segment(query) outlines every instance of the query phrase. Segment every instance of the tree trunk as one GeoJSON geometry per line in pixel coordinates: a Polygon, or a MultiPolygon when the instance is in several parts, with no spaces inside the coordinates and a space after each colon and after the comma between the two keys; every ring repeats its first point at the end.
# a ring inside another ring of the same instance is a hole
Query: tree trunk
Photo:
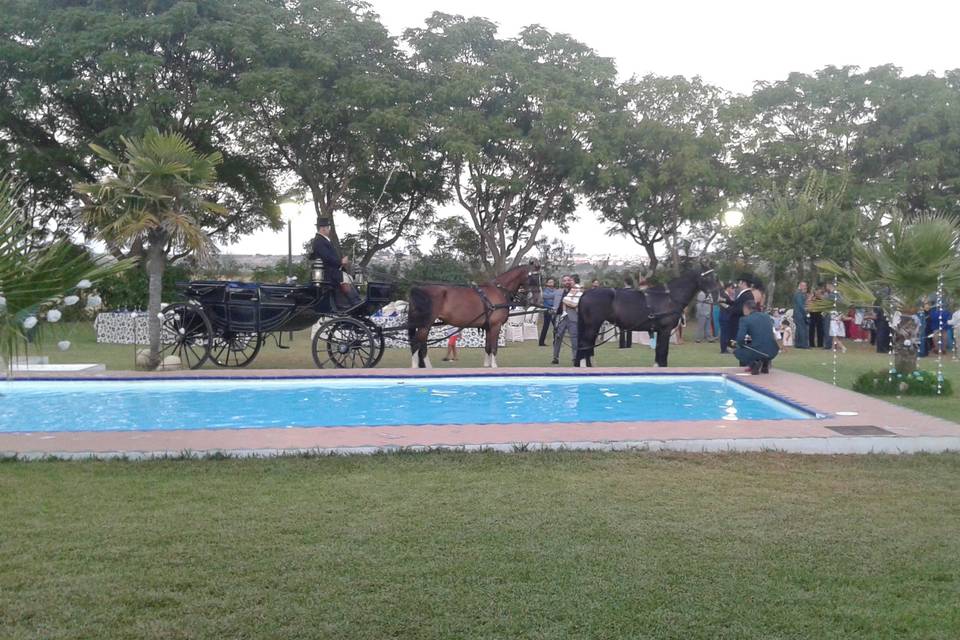
{"type": "Polygon", "coordinates": [[[894,365],[897,372],[906,375],[912,374],[917,369],[918,347],[916,335],[917,331],[917,322],[915,317],[904,313],[894,331],[894,365]]]}
{"type": "Polygon", "coordinates": [[[147,270],[149,279],[147,312],[149,337],[149,369],[155,369],[160,363],[160,351],[161,321],[159,316],[162,296],[162,280],[165,267],[166,258],[164,250],[165,242],[160,241],[151,243],[147,251],[147,270]]]}

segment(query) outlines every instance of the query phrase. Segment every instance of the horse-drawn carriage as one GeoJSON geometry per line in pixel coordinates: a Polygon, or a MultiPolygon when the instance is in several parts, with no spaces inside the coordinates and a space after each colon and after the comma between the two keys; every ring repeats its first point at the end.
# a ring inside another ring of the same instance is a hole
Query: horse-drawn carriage
{"type": "Polygon", "coordinates": [[[384,350],[383,330],[369,318],[391,300],[393,286],[386,283],[369,283],[359,305],[340,300],[340,293],[325,280],[321,269],[315,267],[311,283],[300,285],[269,284],[226,281],[196,281],[177,283],[177,288],[188,301],[168,305],[161,314],[161,358],[176,356],[181,366],[196,370],[208,360],[222,367],[243,367],[253,361],[265,341],[272,337],[282,349],[283,333],[306,329],[322,321],[313,338],[311,348],[315,364],[321,368],[329,365],[340,368],[373,367],[379,362],[384,350]]]}

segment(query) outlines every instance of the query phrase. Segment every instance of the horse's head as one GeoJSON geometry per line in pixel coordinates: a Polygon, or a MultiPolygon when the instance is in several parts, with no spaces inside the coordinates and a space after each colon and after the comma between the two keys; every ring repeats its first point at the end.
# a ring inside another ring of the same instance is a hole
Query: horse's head
{"type": "Polygon", "coordinates": [[[714,267],[705,261],[699,262],[699,268],[697,275],[696,285],[699,290],[713,297],[713,300],[719,300],[720,288],[720,283],[714,267]]]}
{"type": "Polygon", "coordinates": [[[527,265],[518,266],[496,277],[494,281],[497,287],[510,295],[506,296],[516,305],[525,306],[538,301],[542,287],[540,265],[538,261],[534,259],[527,265]]]}

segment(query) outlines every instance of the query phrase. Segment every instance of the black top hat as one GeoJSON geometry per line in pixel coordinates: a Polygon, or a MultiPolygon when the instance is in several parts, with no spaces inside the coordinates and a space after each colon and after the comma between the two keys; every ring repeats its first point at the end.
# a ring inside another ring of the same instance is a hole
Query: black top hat
{"type": "Polygon", "coordinates": [[[753,275],[746,273],[741,273],[738,277],[738,281],[745,281],[748,285],[752,284],[753,280],[753,275]]]}
{"type": "Polygon", "coordinates": [[[317,219],[317,227],[327,227],[331,226],[331,222],[330,218],[325,217],[321,217],[317,219]]]}

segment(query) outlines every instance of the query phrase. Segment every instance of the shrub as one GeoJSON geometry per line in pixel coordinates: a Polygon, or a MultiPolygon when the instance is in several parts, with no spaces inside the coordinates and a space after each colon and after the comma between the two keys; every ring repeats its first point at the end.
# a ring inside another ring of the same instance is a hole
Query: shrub
{"type": "MultiPolygon", "coordinates": [[[[911,374],[902,374],[892,370],[867,371],[857,378],[853,385],[853,390],[862,393],[873,395],[921,396],[937,396],[937,373],[918,370],[911,374]]],[[[948,396],[952,394],[952,386],[950,381],[941,377],[941,395],[948,396]]]]}
{"type": "MultiPolygon", "coordinates": [[[[137,308],[146,309],[148,298],[148,288],[149,282],[146,270],[141,267],[128,270],[104,279],[97,284],[102,298],[104,310],[133,309],[137,308]]],[[[162,281],[163,288],[162,301],[171,302],[177,299],[174,282],[190,280],[191,272],[187,267],[179,265],[168,265],[165,270],[162,281]]]]}

